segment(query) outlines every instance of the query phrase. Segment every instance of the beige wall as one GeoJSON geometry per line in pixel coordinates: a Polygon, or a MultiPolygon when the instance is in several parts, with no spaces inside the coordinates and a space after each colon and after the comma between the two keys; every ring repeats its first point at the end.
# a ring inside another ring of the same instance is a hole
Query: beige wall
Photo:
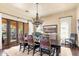
{"type": "Polygon", "coordinates": [[[59,18],[68,16],[72,16],[71,25],[71,32],[76,32],[76,9],[71,10],[58,13],[44,17],[41,18],[44,20],[44,25],[48,25],[46,24],[50,25],[51,23],[51,25],[56,24],[58,25],[58,37],[60,38],[59,34],[60,36],[60,19],[59,18]]]}
{"type": "MultiPolygon", "coordinates": [[[[76,18],[76,21],[79,20],[79,6],[76,11],[76,16],[77,14],[76,18]]],[[[79,47],[79,36],[78,27],[77,28],[78,39],[77,43],[79,47]]],[[[77,25],[78,26],[78,22],[77,25]]]]}
{"type": "Polygon", "coordinates": [[[2,21],[1,12],[0,15],[0,51],[2,48],[2,21]]]}
{"type": "Polygon", "coordinates": [[[2,13],[2,18],[11,19],[11,20],[20,21],[26,23],[27,23],[27,20],[22,19],[18,18],[8,15],[2,13]]]}

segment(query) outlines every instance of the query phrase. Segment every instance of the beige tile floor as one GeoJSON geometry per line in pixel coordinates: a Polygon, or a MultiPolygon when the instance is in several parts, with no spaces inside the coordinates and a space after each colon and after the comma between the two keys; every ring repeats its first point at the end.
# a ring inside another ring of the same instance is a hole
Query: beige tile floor
{"type": "MultiPolygon", "coordinates": [[[[3,54],[5,55],[5,53],[10,56],[32,56],[32,52],[31,50],[29,54],[27,54],[27,49],[24,53],[21,51],[19,51],[19,46],[14,46],[16,47],[12,47],[8,49],[4,50],[3,54]]],[[[65,47],[61,47],[61,51],[60,56],[72,56],[72,52],[71,52],[70,48],[65,47]]],[[[40,53],[38,51],[37,54],[36,52],[34,56],[40,56],[40,53]]],[[[42,55],[45,56],[49,56],[46,54],[42,55]]]]}

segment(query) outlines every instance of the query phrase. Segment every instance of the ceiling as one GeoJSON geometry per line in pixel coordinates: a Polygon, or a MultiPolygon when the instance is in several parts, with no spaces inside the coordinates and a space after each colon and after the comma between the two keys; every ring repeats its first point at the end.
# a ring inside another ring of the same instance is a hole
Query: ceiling
{"type": "MultiPolygon", "coordinates": [[[[3,12],[13,15],[25,18],[35,17],[36,13],[36,4],[34,3],[0,3],[0,12],[3,12]],[[26,12],[27,11],[29,12],[26,12]]],[[[38,7],[39,15],[40,17],[45,16],[52,14],[53,14],[64,11],[70,10],[76,8],[78,4],[76,3],[39,3],[38,7]]]]}

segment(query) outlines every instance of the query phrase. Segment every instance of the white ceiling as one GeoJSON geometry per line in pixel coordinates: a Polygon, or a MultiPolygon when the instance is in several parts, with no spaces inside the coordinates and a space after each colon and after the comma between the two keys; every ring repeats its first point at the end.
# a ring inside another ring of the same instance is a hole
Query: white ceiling
{"type": "MultiPolygon", "coordinates": [[[[4,4],[0,4],[0,12],[3,12],[11,14],[17,16],[26,18],[35,17],[36,13],[36,4],[34,3],[2,3],[4,4]],[[25,12],[27,10],[30,12],[25,12]]],[[[39,10],[39,16],[42,17],[40,16],[45,16],[56,13],[68,10],[76,8],[76,6],[79,4],[75,3],[77,4],[73,3],[39,3],[38,10],[39,8],[38,12],[39,10]]]]}

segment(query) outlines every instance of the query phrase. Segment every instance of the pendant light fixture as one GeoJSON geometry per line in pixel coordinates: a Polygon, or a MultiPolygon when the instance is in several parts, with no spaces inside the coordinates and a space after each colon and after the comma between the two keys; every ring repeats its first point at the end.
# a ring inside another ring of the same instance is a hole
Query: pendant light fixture
{"type": "Polygon", "coordinates": [[[39,19],[38,8],[38,3],[36,3],[36,10],[37,8],[36,13],[36,17],[37,18],[33,19],[33,24],[37,27],[42,24],[42,20],[39,19]]]}

